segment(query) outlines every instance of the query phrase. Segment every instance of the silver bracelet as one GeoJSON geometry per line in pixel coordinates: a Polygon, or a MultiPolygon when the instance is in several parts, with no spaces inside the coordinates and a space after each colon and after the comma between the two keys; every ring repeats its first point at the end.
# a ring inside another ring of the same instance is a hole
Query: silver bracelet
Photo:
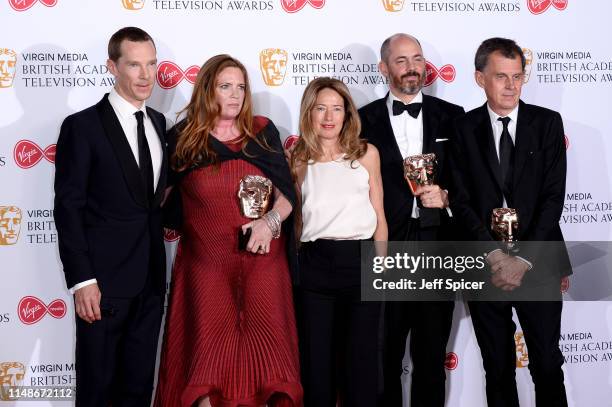
{"type": "Polygon", "coordinates": [[[266,223],[272,233],[272,237],[276,239],[280,237],[281,229],[281,217],[277,210],[272,209],[263,216],[262,218],[266,223]]]}

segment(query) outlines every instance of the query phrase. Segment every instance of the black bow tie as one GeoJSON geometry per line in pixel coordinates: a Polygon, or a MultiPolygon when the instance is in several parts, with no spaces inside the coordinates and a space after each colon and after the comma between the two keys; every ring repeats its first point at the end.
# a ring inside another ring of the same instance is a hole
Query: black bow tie
{"type": "Polygon", "coordinates": [[[396,100],[393,101],[392,111],[394,116],[400,115],[405,111],[407,111],[409,115],[413,117],[413,118],[417,118],[420,112],[422,105],[421,103],[416,103],[404,104],[403,102],[396,100]]]}

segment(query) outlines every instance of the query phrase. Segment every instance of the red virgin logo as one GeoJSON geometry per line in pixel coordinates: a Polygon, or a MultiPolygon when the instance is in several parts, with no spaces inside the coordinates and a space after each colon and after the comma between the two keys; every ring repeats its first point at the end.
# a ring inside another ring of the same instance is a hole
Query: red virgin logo
{"type": "Polygon", "coordinates": [[[29,140],[19,140],[14,148],[13,155],[15,161],[18,166],[23,169],[28,169],[34,166],[44,158],[51,163],[55,163],[56,145],[52,144],[43,149],[35,143],[29,140]]]}
{"type": "Polygon", "coordinates": [[[568,5],[568,0],[527,0],[527,3],[529,11],[534,14],[537,15],[542,13],[549,9],[551,6],[561,11],[566,9],[568,5]]]}
{"type": "Polygon", "coordinates": [[[325,4],[325,0],[281,0],[281,5],[284,10],[288,13],[294,13],[299,11],[304,8],[306,4],[311,4],[309,5],[316,9],[321,9],[325,4]]]}
{"type": "Polygon", "coordinates": [[[180,239],[180,235],[177,231],[172,229],[164,228],[164,240],[168,242],[172,242],[177,241],[180,239]]]}
{"type": "Polygon", "coordinates": [[[23,11],[27,10],[32,7],[35,3],[39,2],[48,7],[52,7],[56,5],[58,0],[9,0],[9,4],[14,10],[19,11],[23,11]]]}
{"type": "Polygon", "coordinates": [[[284,141],[283,146],[285,150],[291,150],[291,149],[299,139],[299,136],[295,135],[289,135],[284,141]]]}
{"type": "Polygon", "coordinates": [[[568,136],[566,135],[564,135],[564,139],[565,145],[566,150],[568,150],[570,146],[570,142],[568,136]]]}
{"type": "Polygon", "coordinates": [[[458,364],[458,356],[454,352],[450,352],[448,353],[447,353],[444,365],[447,370],[453,370],[457,368],[458,364]]]}
{"type": "Polygon", "coordinates": [[[561,278],[560,291],[563,295],[563,293],[567,293],[570,287],[570,284],[569,277],[567,276],[561,278]]]}
{"type": "Polygon", "coordinates": [[[18,308],[18,316],[22,323],[29,325],[36,323],[42,319],[47,313],[54,318],[59,319],[65,316],[67,309],[66,303],[60,299],[56,299],[47,305],[36,297],[30,296],[26,296],[19,301],[18,308]]]}
{"type": "Polygon", "coordinates": [[[184,71],[176,64],[170,61],[163,61],[158,65],[157,74],[157,82],[160,87],[164,89],[170,89],[175,87],[184,79],[194,85],[195,80],[200,69],[200,67],[195,65],[190,66],[184,71]]]}
{"type": "Polygon", "coordinates": [[[439,69],[429,61],[426,61],[426,78],[423,86],[429,86],[439,78],[445,82],[453,82],[456,76],[456,71],[453,65],[447,64],[443,66],[439,69]]]}

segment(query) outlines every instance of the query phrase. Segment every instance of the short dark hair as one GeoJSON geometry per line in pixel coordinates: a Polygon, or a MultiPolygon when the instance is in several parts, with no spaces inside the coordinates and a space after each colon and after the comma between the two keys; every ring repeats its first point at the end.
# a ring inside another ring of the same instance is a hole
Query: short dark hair
{"type": "Polygon", "coordinates": [[[501,53],[505,57],[511,59],[520,58],[521,60],[522,69],[525,70],[526,60],[522,50],[514,40],[504,38],[494,37],[495,38],[490,38],[482,42],[476,52],[475,59],[475,70],[482,72],[485,68],[488,62],[488,58],[492,53],[497,52],[501,53]]]}
{"type": "Polygon", "coordinates": [[[125,40],[136,42],[144,42],[151,41],[151,42],[155,48],[155,44],[151,36],[143,30],[137,27],[124,27],[113,34],[110,39],[108,45],[108,58],[116,63],[121,55],[121,43],[125,40]]]}
{"type": "Polygon", "coordinates": [[[381,46],[380,53],[382,61],[386,63],[389,57],[390,51],[391,42],[395,40],[400,38],[404,38],[412,40],[417,43],[418,46],[422,48],[420,43],[418,39],[411,35],[404,33],[397,33],[384,40],[381,46]]]}

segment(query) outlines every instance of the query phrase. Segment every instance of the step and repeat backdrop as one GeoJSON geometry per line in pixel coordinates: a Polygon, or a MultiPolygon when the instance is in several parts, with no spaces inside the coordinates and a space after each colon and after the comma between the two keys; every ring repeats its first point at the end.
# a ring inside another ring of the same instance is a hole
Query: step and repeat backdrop
{"type": "MultiPolygon", "coordinates": [[[[474,81],[473,55],[481,40],[494,36],[512,37],[522,46],[528,62],[522,100],[559,111],[564,119],[568,160],[567,195],[561,223],[566,239],[576,241],[571,248],[576,274],[564,288],[567,299],[591,301],[565,301],[560,345],[565,358],[566,385],[571,407],[612,407],[612,303],[606,302],[612,282],[596,271],[611,269],[610,261],[587,241],[612,241],[612,178],[609,174],[612,155],[612,53],[610,21],[612,2],[603,0],[103,0],[0,0],[0,289],[0,405],[67,406],[69,402],[6,401],[11,386],[74,386],[74,304],[64,282],[53,215],[53,190],[55,145],[63,118],[95,103],[113,86],[113,78],[105,67],[107,41],[111,34],[125,25],[139,26],[154,36],[159,60],[155,90],[149,104],[173,120],[190,98],[196,73],[207,58],[224,52],[239,58],[249,70],[256,112],[272,118],[284,139],[297,132],[300,96],[310,80],[319,76],[333,76],[347,83],[359,107],[386,94],[388,85],[377,69],[381,41],[395,32],[408,32],[420,39],[429,66],[425,92],[471,109],[484,102],[484,94],[474,81]]],[[[458,302],[446,364],[448,379],[448,406],[485,406],[481,359],[465,305],[458,302]]],[[[536,406],[528,368],[529,353],[519,326],[516,333],[517,379],[522,406],[536,406]]],[[[168,253],[173,254],[178,236],[166,233],[168,253]]]]}

